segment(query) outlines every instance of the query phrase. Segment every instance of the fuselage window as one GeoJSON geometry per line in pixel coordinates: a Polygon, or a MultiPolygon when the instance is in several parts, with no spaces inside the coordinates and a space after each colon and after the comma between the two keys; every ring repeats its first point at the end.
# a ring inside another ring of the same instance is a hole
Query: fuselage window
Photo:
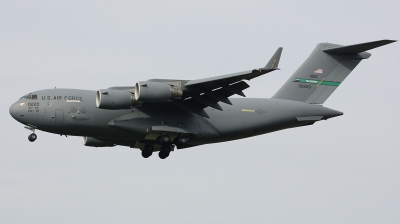
{"type": "Polygon", "coordinates": [[[31,100],[37,100],[37,95],[32,95],[31,100]]]}

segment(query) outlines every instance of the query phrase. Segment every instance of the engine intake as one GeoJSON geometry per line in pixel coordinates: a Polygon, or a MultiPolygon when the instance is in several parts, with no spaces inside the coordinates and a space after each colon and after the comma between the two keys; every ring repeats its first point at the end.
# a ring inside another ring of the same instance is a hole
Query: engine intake
{"type": "Polygon", "coordinates": [[[136,83],[135,90],[135,98],[137,101],[148,102],[161,102],[170,100],[175,99],[179,99],[181,98],[183,93],[182,90],[175,88],[169,84],[160,82],[155,82],[143,81],[145,82],[140,82],[136,83]]]}
{"type": "Polygon", "coordinates": [[[97,92],[96,99],[96,105],[98,108],[105,109],[125,109],[129,108],[134,105],[142,103],[136,101],[132,93],[124,90],[104,89],[102,89],[97,92]]]}
{"type": "Polygon", "coordinates": [[[83,143],[85,146],[94,147],[111,147],[115,146],[115,144],[107,143],[96,139],[91,137],[85,137],[87,136],[83,137],[83,143]]]}

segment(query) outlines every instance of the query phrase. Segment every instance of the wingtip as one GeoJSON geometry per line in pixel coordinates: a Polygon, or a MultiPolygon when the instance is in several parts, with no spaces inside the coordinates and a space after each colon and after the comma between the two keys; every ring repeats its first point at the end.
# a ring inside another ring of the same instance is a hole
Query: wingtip
{"type": "Polygon", "coordinates": [[[395,40],[385,39],[381,41],[385,41],[389,43],[397,42],[399,40],[395,40]]]}
{"type": "Polygon", "coordinates": [[[268,68],[273,69],[279,65],[280,58],[283,50],[283,47],[279,47],[276,51],[272,57],[269,61],[264,68],[268,68]]]}

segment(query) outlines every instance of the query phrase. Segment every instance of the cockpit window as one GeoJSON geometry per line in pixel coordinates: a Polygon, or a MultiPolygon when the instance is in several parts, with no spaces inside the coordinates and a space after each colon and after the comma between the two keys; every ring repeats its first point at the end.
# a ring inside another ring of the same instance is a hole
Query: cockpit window
{"type": "Polygon", "coordinates": [[[30,94],[28,95],[22,96],[20,99],[20,100],[26,98],[24,99],[33,100],[37,100],[37,96],[35,93],[34,95],[30,94]]]}

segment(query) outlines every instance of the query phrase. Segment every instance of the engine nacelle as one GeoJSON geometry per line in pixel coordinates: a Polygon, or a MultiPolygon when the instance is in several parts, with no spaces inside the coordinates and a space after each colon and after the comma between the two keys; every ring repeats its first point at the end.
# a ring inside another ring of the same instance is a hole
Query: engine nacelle
{"type": "Polygon", "coordinates": [[[148,102],[160,102],[167,101],[173,99],[178,99],[182,97],[182,90],[173,87],[169,84],[160,82],[155,82],[143,81],[145,82],[140,82],[136,83],[135,90],[135,98],[137,101],[148,102]]]}
{"type": "Polygon", "coordinates": [[[83,143],[85,146],[96,147],[114,147],[115,145],[116,144],[107,143],[96,139],[91,137],[85,137],[87,136],[83,137],[83,143]]]}
{"type": "Polygon", "coordinates": [[[134,98],[133,94],[130,92],[123,90],[106,89],[102,89],[97,92],[96,99],[96,105],[98,108],[105,109],[126,109],[131,107],[132,105],[139,104],[134,98]]]}

